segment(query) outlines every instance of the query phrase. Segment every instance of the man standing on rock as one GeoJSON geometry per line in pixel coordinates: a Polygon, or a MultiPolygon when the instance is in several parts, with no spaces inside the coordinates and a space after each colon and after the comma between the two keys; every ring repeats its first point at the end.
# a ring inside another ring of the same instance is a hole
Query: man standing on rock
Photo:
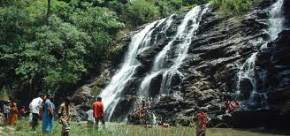
{"type": "Polygon", "coordinates": [[[203,108],[199,109],[199,110],[197,114],[197,119],[196,132],[196,136],[206,136],[206,130],[208,121],[207,116],[206,112],[205,114],[205,109],[201,109],[203,108]]]}
{"type": "Polygon", "coordinates": [[[35,130],[36,126],[37,128],[39,117],[40,119],[40,108],[41,110],[43,103],[44,98],[45,100],[45,95],[42,95],[42,94],[38,97],[33,99],[29,105],[30,113],[31,115],[32,113],[32,117],[31,124],[32,130],[35,130]]]}
{"type": "Polygon", "coordinates": [[[100,122],[104,125],[102,126],[105,126],[104,115],[104,107],[102,102],[102,98],[101,97],[97,97],[97,99],[95,103],[94,101],[92,108],[93,106],[93,115],[95,119],[95,126],[98,130],[99,125],[99,121],[102,121],[100,122]]]}

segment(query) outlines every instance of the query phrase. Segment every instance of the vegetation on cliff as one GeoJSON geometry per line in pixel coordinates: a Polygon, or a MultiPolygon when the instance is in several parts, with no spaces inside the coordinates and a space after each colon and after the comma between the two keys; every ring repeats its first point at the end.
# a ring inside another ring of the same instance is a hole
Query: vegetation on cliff
{"type": "MultiPolygon", "coordinates": [[[[70,88],[79,82],[87,78],[89,73],[98,71],[100,63],[108,59],[118,51],[114,45],[114,41],[119,38],[119,32],[125,30],[131,30],[143,24],[169,15],[175,12],[180,12],[192,7],[191,5],[202,4],[212,0],[110,0],[50,0],[46,1],[40,0],[28,0],[22,1],[1,0],[0,5],[0,68],[1,72],[0,77],[0,90],[6,94],[14,90],[24,93],[29,93],[34,96],[38,91],[53,92],[70,88]]],[[[254,1],[250,0],[213,0],[213,2],[215,6],[223,11],[233,11],[234,14],[241,14],[249,10],[254,1]]]]}

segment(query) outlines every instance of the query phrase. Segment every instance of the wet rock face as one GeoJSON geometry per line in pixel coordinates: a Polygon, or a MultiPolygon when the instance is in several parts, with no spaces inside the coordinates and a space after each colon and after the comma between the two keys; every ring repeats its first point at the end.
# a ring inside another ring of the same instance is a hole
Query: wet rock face
{"type": "Polygon", "coordinates": [[[160,90],[162,79],[163,78],[161,74],[157,75],[159,76],[154,77],[151,81],[149,88],[149,95],[153,97],[155,97],[159,95],[160,94],[160,90]]]}
{"type": "Polygon", "coordinates": [[[243,99],[249,99],[252,89],[253,91],[253,86],[250,80],[246,78],[242,78],[244,79],[241,79],[239,86],[243,99]]]}
{"type": "MultiPolygon", "coordinates": [[[[279,38],[268,45],[269,48],[259,51],[259,47],[266,43],[269,38],[268,34],[264,32],[268,27],[267,23],[268,13],[261,8],[239,18],[235,18],[221,17],[214,12],[210,12],[204,17],[198,32],[190,46],[188,58],[182,66],[181,70],[185,76],[182,81],[181,86],[181,91],[187,106],[183,107],[175,112],[171,117],[175,116],[176,118],[184,116],[188,117],[194,114],[197,107],[211,107],[211,112],[216,112],[212,116],[214,119],[219,111],[221,114],[224,107],[223,100],[229,93],[229,96],[237,91],[237,75],[239,68],[252,53],[258,51],[256,63],[255,71],[256,71],[255,77],[258,85],[257,90],[270,91],[267,95],[267,103],[271,106],[269,111],[254,113],[258,115],[265,115],[258,119],[257,123],[253,122],[253,126],[261,126],[266,119],[275,112],[283,113],[280,118],[278,114],[274,114],[276,118],[269,122],[275,123],[283,118],[288,118],[290,98],[289,91],[290,81],[289,52],[290,33],[287,30],[280,33],[279,38]],[[182,111],[190,111],[190,114],[185,115],[182,111]]],[[[248,99],[254,87],[248,78],[241,79],[239,88],[244,99],[248,99]]],[[[284,6],[284,12],[286,19],[289,17],[289,1],[285,1],[284,6]]],[[[262,101],[263,97],[258,95],[252,98],[257,101],[262,101]]],[[[235,125],[237,127],[243,127],[243,121],[239,120],[235,125]]],[[[242,117],[248,112],[244,111],[241,116],[239,114],[237,118],[242,117]]],[[[265,3],[262,7],[267,8],[270,4],[265,3]]],[[[169,109],[163,108],[163,112],[169,111],[169,109]]],[[[267,123],[269,127],[275,127],[267,123]]],[[[161,99],[160,103],[164,106],[161,99]]],[[[184,122],[184,118],[180,119],[184,122]]],[[[179,107],[175,105],[174,107],[179,107]]]]}
{"type": "MultiPolygon", "coordinates": [[[[239,88],[244,99],[248,99],[254,87],[249,79],[245,78],[241,79],[239,87],[237,85],[238,73],[242,65],[254,52],[258,52],[255,70],[256,70],[257,82],[262,86],[257,86],[258,90],[264,90],[269,91],[268,96],[268,101],[270,108],[285,115],[290,112],[290,60],[289,62],[290,54],[290,31],[284,31],[280,34],[278,39],[268,45],[269,48],[258,51],[260,47],[268,41],[269,37],[266,31],[269,26],[267,21],[269,14],[265,9],[272,4],[274,0],[265,0],[258,8],[246,15],[239,17],[234,17],[222,16],[211,9],[210,11],[203,16],[200,26],[195,35],[192,36],[192,41],[189,47],[188,55],[179,69],[181,74],[173,75],[170,88],[172,95],[161,97],[159,101],[153,107],[154,112],[161,116],[163,120],[173,123],[180,123],[185,125],[189,123],[199,107],[205,107],[211,111],[210,117],[214,119],[218,115],[224,113],[224,99],[232,96],[239,88]],[[180,99],[176,98],[172,93],[177,92],[181,92],[180,99]],[[266,73],[265,78],[258,75],[262,75],[266,73]]],[[[114,113],[113,117],[124,117],[130,110],[135,101],[129,97],[136,97],[141,82],[152,67],[154,59],[157,55],[172,38],[175,34],[180,23],[185,14],[173,16],[172,26],[165,32],[159,33],[160,29],[156,29],[153,33],[150,43],[150,47],[138,53],[137,60],[141,63],[136,69],[132,79],[126,85],[120,101],[114,113]]],[[[159,96],[161,85],[163,79],[162,75],[157,75],[151,82],[149,88],[149,96],[154,97],[159,96]]],[[[235,116],[236,122],[235,127],[243,126],[245,122],[241,119],[252,113],[243,111],[235,116]]],[[[170,66],[174,60],[174,52],[176,48],[174,45],[169,51],[164,65],[170,66]]],[[[290,13],[289,5],[290,1],[285,0],[284,8],[284,12],[286,19],[286,25],[289,19],[290,13]]],[[[98,87],[103,88],[114,72],[110,71],[105,75],[104,82],[98,87]]],[[[265,111],[257,114],[265,115],[262,120],[268,117],[266,114],[272,115],[272,111],[265,111]]],[[[256,125],[260,125],[262,121],[257,121],[256,125]]],[[[178,44],[178,40],[172,44],[178,44]]]]}
{"type": "Polygon", "coordinates": [[[130,95],[128,95],[123,97],[122,97],[117,105],[114,113],[113,113],[112,117],[114,117],[112,121],[117,121],[121,122],[125,120],[122,119],[125,119],[127,116],[127,112],[128,114],[134,105],[135,99],[129,99],[130,97],[130,95]]]}
{"type": "Polygon", "coordinates": [[[284,0],[283,10],[283,14],[285,18],[285,24],[284,22],[285,26],[289,28],[290,26],[290,1],[288,0],[284,0]]]}
{"type": "MultiPolygon", "coordinates": [[[[289,62],[290,54],[289,55],[290,48],[289,44],[290,40],[290,32],[289,30],[285,30],[280,33],[278,38],[274,41],[268,44],[269,48],[267,50],[263,50],[259,52],[258,62],[264,62],[262,63],[258,63],[257,66],[260,67],[265,70],[267,74],[267,78],[266,82],[267,86],[270,90],[269,89],[268,100],[269,104],[272,108],[273,109],[278,110],[281,112],[285,112],[285,110],[289,112],[289,108],[282,108],[289,106],[290,98],[290,60],[289,62]],[[268,57],[263,57],[263,56],[267,56],[268,57]]],[[[257,71],[259,75],[259,73],[261,71],[257,71]]]]}
{"type": "MultiPolygon", "coordinates": [[[[264,32],[268,27],[266,20],[268,17],[266,12],[262,10],[256,10],[242,17],[237,17],[233,18],[229,17],[223,17],[214,12],[209,12],[203,19],[197,35],[193,37],[193,41],[190,46],[188,58],[181,67],[181,70],[185,76],[181,83],[184,101],[186,101],[186,106],[175,114],[186,116],[192,116],[198,107],[209,107],[211,111],[216,113],[223,112],[222,110],[224,105],[224,98],[231,93],[234,94],[237,90],[237,75],[239,68],[251,54],[257,50],[259,46],[265,43],[268,38],[267,34],[264,32]],[[190,114],[186,115],[181,111],[193,109],[190,114]]],[[[251,91],[253,87],[248,79],[243,79],[241,83],[241,88],[247,99],[250,95],[251,91]]],[[[216,116],[214,114],[210,116],[216,116]]]]}
{"type": "MultiPolygon", "coordinates": [[[[170,108],[164,108],[166,104],[161,99],[159,103],[162,107],[156,107],[156,111],[162,111],[161,113],[171,112],[172,108],[177,110],[173,113],[167,116],[176,118],[178,123],[178,117],[182,117],[180,121],[184,123],[184,116],[187,117],[191,116],[195,113],[195,109],[199,107],[211,107],[210,111],[216,113],[212,115],[213,119],[219,113],[223,113],[224,103],[224,98],[236,92],[238,88],[237,83],[237,74],[240,67],[252,53],[258,51],[259,47],[266,43],[269,37],[265,31],[268,27],[267,23],[268,13],[262,9],[256,9],[256,10],[242,17],[238,18],[221,17],[213,11],[204,16],[203,20],[196,36],[193,37],[193,41],[190,46],[188,59],[185,61],[180,70],[185,76],[182,81],[181,88],[177,88],[176,91],[181,91],[187,106],[182,107],[184,103],[168,103],[168,105],[175,105],[170,108]],[[191,111],[185,115],[182,111],[191,111]],[[181,109],[175,108],[181,105],[181,109]]],[[[289,39],[289,33],[284,31],[280,35],[278,39],[270,45],[276,46],[275,49],[271,48],[258,52],[257,66],[255,67],[258,86],[256,87],[260,90],[270,90],[268,103],[272,104],[271,109],[282,109],[282,107],[289,107],[289,97],[281,96],[286,94],[281,91],[275,92],[276,89],[280,90],[290,86],[289,81],[290,74],[289,67],[290,61],[285,58],[290,58],[287,44],[289,41],[284,39],[289,39]],[[282,103],[273,103],[280,98],[284,98],[282,103]],[[267,73],[266,77],[261,76],[265,73],[267,73]]],[[[239,87],[244,99],[249,99],[254,86],[248,78],[241,79],[239,87]]],[[[253,97],[254,100],[261,101],[261,96],[253,97]]],[[[237,123],[236,126],[242,126],[242,124],[237,123]]],[[[267,8],[267,6],[262,7],[267,8]]]]}

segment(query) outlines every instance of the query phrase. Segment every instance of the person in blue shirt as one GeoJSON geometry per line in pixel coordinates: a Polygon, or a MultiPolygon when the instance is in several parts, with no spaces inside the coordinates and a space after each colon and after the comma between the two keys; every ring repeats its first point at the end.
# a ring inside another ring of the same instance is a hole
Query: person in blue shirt
{"type": "Polygon", "coordinates": [[[43,123],[42,127],[43,133],[48,134],[50,134],[52,132],[53,124],[53,115],[55,108],[55,106],[51,100],[51,96],[49,95],[48,94],[45,100],[44,99],[43,108],[43,112],[42,119],[43,123]]]}

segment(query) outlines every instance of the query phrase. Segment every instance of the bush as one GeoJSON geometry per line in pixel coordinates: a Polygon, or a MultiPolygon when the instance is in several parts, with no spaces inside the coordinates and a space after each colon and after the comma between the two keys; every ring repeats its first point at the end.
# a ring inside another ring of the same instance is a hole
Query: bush
{"type": "Polygon", "coordinates": [[[244,13],[248,11],[249,11],[253,4],[253,1],[251,0],[212,0],[213,5],[219,9],[222,13],[230,15],[239,15],[244,13]]]}
{"type": "Polygon", "coordinates": [[[198,5],[204,4],[208,2],[208,0],[183,0],[184,5],[193,5],[197,4],[198,5]]]}
{"type": "Polygon", "coordinates": [[[91,72],[105,59],[111,44],[116,34],[124,25],[119,21],[117,16],[110,9],[99,7],[95,7],[87,2],[85,3],[75,0],[76,4],[68,3],[58,0],[54,0],[51,6],[51,16],[46,20],[46,1],[28,1],[27,3],[20,1],[11,1],[0,9],[0,66],[2,64],[0,78],[0,86],[3,84],[9,87],[7,89],[15,88],[20,92],[27,89],[43,90],[54,92],[73,85],[80,81],[91,72]]]}
{"type": "Polygon", "coordinates": [[[160,14],[159,12],[159,8],[152,2],[144,0],[136,0],[129,4],[126,10],[128,18],[133,25],[135,26],[146,23],[153,21],[153,20],[158,18],[160,14]]]}
{"type": "Polygon", "coordinates": [[[180,8],[181,10],[182,4],[182,0],[157,0],[156,3],[156,5],[159,7],[160,15],[163,17],[171,16],[169,15],[179,10],[180,8]]]}

